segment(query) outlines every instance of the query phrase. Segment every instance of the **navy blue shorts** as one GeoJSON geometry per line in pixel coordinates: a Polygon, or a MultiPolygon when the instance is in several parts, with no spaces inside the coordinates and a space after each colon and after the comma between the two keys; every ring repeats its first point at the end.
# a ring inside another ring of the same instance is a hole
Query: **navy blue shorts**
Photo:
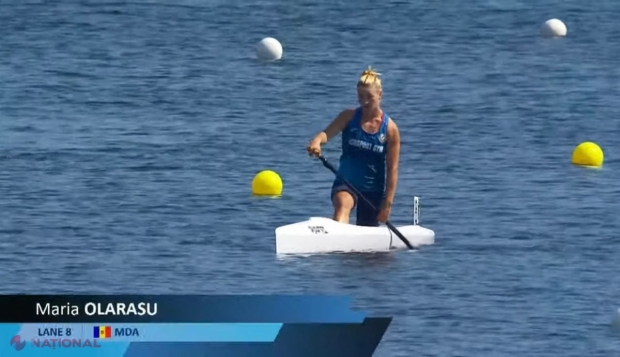
{"type": "Polygon", "coordinates": [[[354,191],[350,189],[347,185],[336,181],[332,186],[331,197],[333,202],[335,194],[341,191],[345,191],[351,194],[354,200],[354,207],[356,207],[356,225],[361,226],[379,226],[378,218],[377,219],[382,202],[385,196],[385,192],[359,192],[377,209],[373,209],[363,198],[358,198],[354,191]]]}

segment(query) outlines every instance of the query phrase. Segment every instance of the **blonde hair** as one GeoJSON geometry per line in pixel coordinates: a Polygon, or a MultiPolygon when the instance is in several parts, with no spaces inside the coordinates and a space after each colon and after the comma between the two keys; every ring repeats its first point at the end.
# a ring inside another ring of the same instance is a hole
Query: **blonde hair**
{"type": "Polygon", "coordinates": [[[371,85],[375,86],[379,89],[381,89],[381,80],[379,76],[382,74],[375,72],[370,66],[369,66],[367,70],[363,71],[360,77],[358,82],[358,86],[364,86],[371,85]]]}

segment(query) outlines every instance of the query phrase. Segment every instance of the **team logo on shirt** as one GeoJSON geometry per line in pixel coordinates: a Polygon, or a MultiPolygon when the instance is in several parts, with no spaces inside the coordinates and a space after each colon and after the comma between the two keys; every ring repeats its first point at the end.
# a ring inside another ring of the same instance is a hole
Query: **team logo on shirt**
{"type": "Polygon", "coordinates": [[[380,142],[383,143],[384,143],[386,139],[386,135],[384,134],[380,134],[379,139],[380,142]]]}

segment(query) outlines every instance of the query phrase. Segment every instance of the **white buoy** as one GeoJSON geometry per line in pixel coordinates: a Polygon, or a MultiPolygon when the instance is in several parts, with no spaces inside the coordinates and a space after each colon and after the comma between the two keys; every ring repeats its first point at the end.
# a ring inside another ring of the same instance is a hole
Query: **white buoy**
{"type": "Polygon", "coordinates": [[[258,43],[256,52],[259,60],[268,61],[272,61],[279,60],[282,56],[283,50],[282,46],[278,40],[274,38],[268,37],[263,39],[258,43]]]}
{"type": "Polygon", "coordinates": [[[541,35],[548,38],[551,37],[562,37],[566,36],[567,32],[567,28],[565,24],[561,20],[557,19],[551,19],[546,21],[543,25],[541,29],[541,35]]]}

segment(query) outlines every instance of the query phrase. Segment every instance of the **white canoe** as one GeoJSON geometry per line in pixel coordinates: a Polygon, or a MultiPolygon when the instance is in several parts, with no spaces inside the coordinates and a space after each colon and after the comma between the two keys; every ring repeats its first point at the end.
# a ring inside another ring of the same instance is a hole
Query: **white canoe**
{"type": "MultiPolygon", "coordinates": [[[[403,249],[407,248],[400,238],[386,226],[372,227],[367,227],[341,223],[325,217],[312,217],[308,220],[286,225],[276,228],[275,233],[277,254],[307,254],[349,252],[385,252],[395,249],[403,249]]],[[[398,226],[396,227],[414,247],[433,244],[435,239],[435,234],[433,230],[418,225],[419,208],[417,196],[414,200],[414,223],[410,225],[398,226]]]]}

